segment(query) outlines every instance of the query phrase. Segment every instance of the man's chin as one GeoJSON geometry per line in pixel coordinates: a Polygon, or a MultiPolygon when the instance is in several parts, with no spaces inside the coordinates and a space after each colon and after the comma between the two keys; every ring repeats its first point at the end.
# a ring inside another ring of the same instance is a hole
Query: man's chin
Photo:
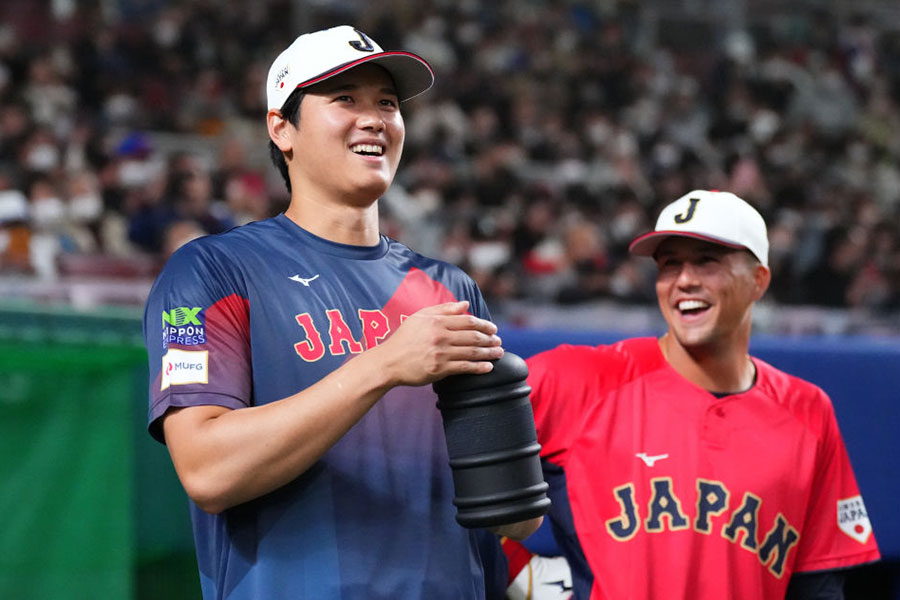
{"type": "Polygon", "coordinates": [[[699,350],[708,346],[711,342],[710,336],[708,332],[700,330],[696,328],[691,328],[687,329],[674,329],[674,336],[679,344],[687,350],[699,350]]]}
{"type": "Polygon", "coordinates": [[[368,206],[372,204],[384,195],[387,191],[389,187],[389,182],[377,181],[379,182],[372,182],[359,185],[350,190],[347,195],[353,198],[356,205],[368,206]]]}

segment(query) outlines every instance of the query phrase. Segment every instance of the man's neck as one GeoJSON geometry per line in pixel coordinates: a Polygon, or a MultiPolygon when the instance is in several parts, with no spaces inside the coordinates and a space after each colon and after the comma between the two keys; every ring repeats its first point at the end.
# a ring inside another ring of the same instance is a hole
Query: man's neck
{"type": "Polygon", "coordinates": [[[302,228],[319,237],[338,243],[359,246],[375,246],[380,240],[377,200],[371,206],[362,207],[298,201],[294,199],[284,214],[302,228]]]}
{"type": "Polygon", "coordinates": [[[739,393],[748,390],[754,384],[756,373],[755,366],[749,356],[747,344],[732,343],[726,347],[710,348],[686,348],[680,344],[674,336],[668,333],[659,339],[659,347],[667,361],[683,378],[712,393],[723,394],[739,393]]]}

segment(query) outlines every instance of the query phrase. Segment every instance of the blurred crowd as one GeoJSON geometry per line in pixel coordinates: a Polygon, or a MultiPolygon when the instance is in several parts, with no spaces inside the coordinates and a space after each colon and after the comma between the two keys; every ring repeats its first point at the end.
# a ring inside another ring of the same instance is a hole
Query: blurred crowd
{"type": "Polygon", "coordinates": [[[884,314],[900,311],[900,23],[865,11],[838,14],[799,3],[763,3],[765,14],[746,13],[738,27],[709,13],[666,11],[666,2],[429,0],[418,2],[214,0],[96,2],[9,0],[0,11],[0,272],[51,280],[73,275],[75,267],[159,263],[185,241],[272,215],[286,208],[287,194],[266,153],[264,78],[272,57],[302,30],[351,22],[390,49],[408,49],[429,59],[438,77],[434,90],[403,105],[408,137],[397,181],[381,202],[384,232],[419,251],[460,265],[477,280],[492,308],[510,300],[568,305],[606,299],[637,303],[654,303],[653,264],[628,257],[627,243],[652,225],[661,206],[692,189],[729,189],[758,207],[769,224],[773,283],[768,299],[776,304],[860,308],[884,314]]]}

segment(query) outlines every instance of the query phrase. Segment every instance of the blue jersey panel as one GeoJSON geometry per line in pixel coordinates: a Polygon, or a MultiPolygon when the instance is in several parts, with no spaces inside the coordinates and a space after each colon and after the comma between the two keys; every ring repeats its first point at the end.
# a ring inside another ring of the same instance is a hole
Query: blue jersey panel
{"type": "MultiPolygon", "coordinates": [[[[235,409],[276,401],[307,388],[357,354],[387,338],[405,318],[423,307],[458,299],[469,299],[473,315],[490,318],[476,285],[455,266],[423,257],[385,237],[374,247],[345,246],[313,236],[282,216],[190,242],[172,257],[151,291],[143,323],[151,368],[149,430],[161,440],[161,418],[169,408],[213,403],[235,409]]],[[[431,387],[392,389],[312,468],[281,490],[213,516],[191,506],[204,597],[240,600],[254,598],[485,598],[485,583],[479,539],[456,523],[452,481],[441,422],[431,387]]]]}

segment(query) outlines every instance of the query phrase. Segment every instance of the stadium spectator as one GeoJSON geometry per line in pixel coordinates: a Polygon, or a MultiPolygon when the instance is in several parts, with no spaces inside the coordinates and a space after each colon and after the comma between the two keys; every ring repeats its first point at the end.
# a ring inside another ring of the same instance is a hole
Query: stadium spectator
{"type": "MultiPolygon", "coordinates": [[[[131,256],[162,253],[163,230],[176,217],[199,221],[207,233],[281,212],[286,200],[265,168],[265,149],[243,145],[264,107],[258,90],[268,54],[288,41],[291,19],[302,17],[310,27],[333,25],[350,11],[382,39],[434,55],[442,82],[429,97],[410,102],[404,167],[384,205],[385,230],[473,271],[500,318],[507,303],[593,302],[614,299],[653,304],[647,270],[630,263],[622,244],[659,211],[658,201],[697,188],[732,189],[760,208],[769,223],[773,238],[771,303],[888,312],[898,310],[896,239],[900,239],[900,45],[877,6],[847,14],[797,6],[760,14],[750,6],[744,28],[716,27],[721,16],[674,10],[664,2],[591,4],[563,2],[541,9],[507,1],[480,5],[431,2],[412,8],[399,1],[345,7],[324,0],[295,15],[283,2],[241,0],[215,12],[203,4],[121,3],[118,12],[91,5],[41,4],[10,0],[0,10],[0,166],[22,192],[36,175],[47,177],[70,206],[66,181],[95,177],[104,212],[75,227],[92,231],[95,247],[80,232],[68,252],[131,256]],[[182,182],[174,157],[187,154],[215,167],[190,182],[194,201],[177,200],[171,185],[182,182]],[[573,263],[565,241],[573,220],[589,223],[591,249],[574,249],[603,258],[599,276],[596,261],[573,263]]],[[[55,277],[42,252],[44,265],[3,263],[1,272],[37,271],[55,277]]],[[[17,226],[20,233],[43,228],[30,217],[17,226]]]]}

